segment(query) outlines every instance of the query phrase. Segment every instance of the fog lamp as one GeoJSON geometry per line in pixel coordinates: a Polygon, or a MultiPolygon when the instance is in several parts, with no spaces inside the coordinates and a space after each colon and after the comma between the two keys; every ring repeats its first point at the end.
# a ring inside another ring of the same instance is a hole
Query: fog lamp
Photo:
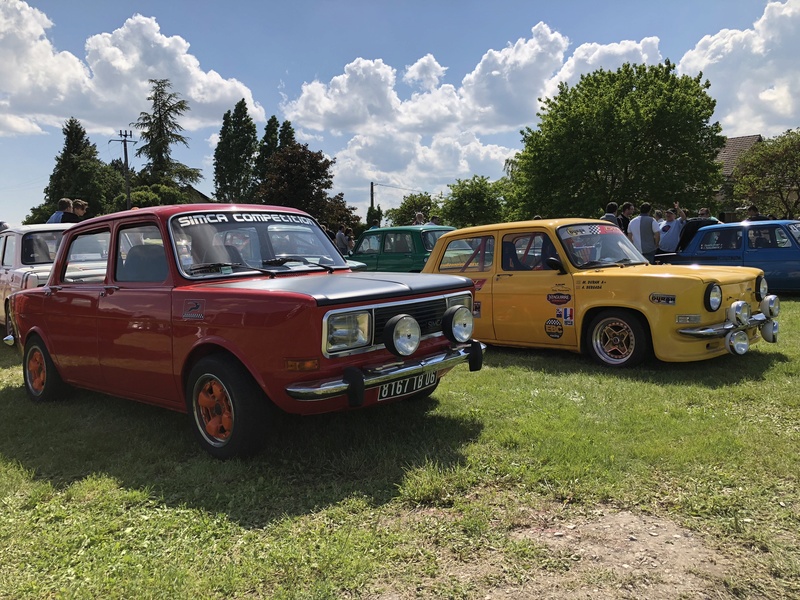
{"type": "Polygon", "coordinates": [[[735,331],[729,332],[726,336],[727,349],[731,354],[741,355],[745,354],[749,349],[749,339],[746,331],[735,331]]]}
{"type": "Polygon", "coordinates": [[[385,326],[383,334],[383,341],[385,346],[389,351],[398,356],[408,356],[414,353],[419,346],[421,335],[421,330],[417,321],[411,315],[401,314],[390,319],[385,326]]]}
{"type": "Polygon", "coordinates": [[[454,343],[463,343],[469,341],[472,335],[474,325],[472,312],[467,307],[463,306],[453,306],[447,309],[442,319],[443,332],[447,339],[454,343]]]}
{"type": "Polygon", "coordinates": [[[749,304],[744,301],[733,302],[727,312],[727,318],[730,322],[748,326],[751,313],[749,304]]]}
{"type": "Polygon", "coordinates": [[[778,316],[780,312],[780,301],[777,295],[769,295],[762,300],[759,307],[762,313],[768,317],[773,318],[778,316]]]}
{"type": "Polygon", "coordinates": [[[778,322],[774,321],[767,321],[762,323],[760,327],[760,332],[762,337],[766,342],[773,343],[777,343],[778,339],[778,322]]]}

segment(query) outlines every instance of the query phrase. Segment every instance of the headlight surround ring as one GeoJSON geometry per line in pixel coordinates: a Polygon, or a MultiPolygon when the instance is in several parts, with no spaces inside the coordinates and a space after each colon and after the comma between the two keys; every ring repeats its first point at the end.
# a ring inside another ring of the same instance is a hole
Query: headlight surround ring
{"type": "Polygon", "coordinates": [[[759,275],[756,279],[756,289],[755,293],[756,299],[760,302],[767,297],[769,288],[766,279],[763,275],[759,275]]]}
{"type": "Polygon", "coordinates": [[[716,312],[722,306],[722,290],[718,283],[710,283],[706,289],[704,296],[704,307],[710,312],[716,312]]]}
{"type": "Polygon", "coordinates": [[[442,321],[442,329],[443,333],[448,340],[454,343],[465,343],[471,339],[474,328],[474,322],[471,310],[464,305],[449,307],[445,312],[442,321]]]}

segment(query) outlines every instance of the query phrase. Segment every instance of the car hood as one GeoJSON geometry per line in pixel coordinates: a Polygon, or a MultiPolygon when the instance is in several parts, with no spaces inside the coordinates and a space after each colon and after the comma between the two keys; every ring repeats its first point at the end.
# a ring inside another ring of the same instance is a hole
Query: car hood
{"type": "Polygon", "coordinates": [[[619,277],[670,278],[682,278],[699,280],[705,283],[716,282],[723,284],[732,284],[755,278],[762,271],[756,268],[735,266],[681,265],[663,264],[661,265],[634,265],[622,268],[612,267],[578,272],[573,275],[577,277],[595,278],[599,275],[615,278],[619,277]]]}
{"type": "Polygon", "coordinates": [[[319,306],[358,301],[370,301],[429,293],[444,293],[470,289],[474,283],[469,278],[449,275],[372,272],[356,272],[339,274],[292,276],[280,276],[273,279],[260,278],[204,284],[199,287],[262,291],[267,292],[283,292],[307,295],[315,300],[319,306]]]}

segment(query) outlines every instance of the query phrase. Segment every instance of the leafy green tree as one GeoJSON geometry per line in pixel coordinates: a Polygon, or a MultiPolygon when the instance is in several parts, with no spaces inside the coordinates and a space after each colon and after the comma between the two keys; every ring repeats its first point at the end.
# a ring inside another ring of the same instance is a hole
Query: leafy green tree
{"type": "Polygon", "coordinates": [[[427,192],[409,194],[405,196],[398,207],[393,209],[388,209],[385,213],[386,218],[391,224],[396,226],[409,225],[413,223],[417,212],[422,212],[426,219],[429,219],[432,215],[440,213],[441,209],[440,203],[427,192]]]}
{"type": "Polygon", "coordinates": [[[256,125],[250,116],[244,98],[235,105],[233,112],[227,110],[224,115],[218,143],[214,152],[215,197],[219,202],[250,202],[253,196],[255,159],[258,145],[256,125]]]}
{"type": "Polygon", "coordinates": [[[702,81],[702,72],[694,77],[677,75],[673,63],[667,62],[654,66],[625,64],[616,71],[598,70],[586,75],[573,87],[561,82],[556,97],[544,99],[538,130],[527,128],[522,131],[523,150],[505,164],[513,185],[509,215],[515,218],[529,218],[535,214],[551,216],[599,216],[608,202],[652,202],[669,206],[676,200],[689,209],[708,202],[721,183],[721,172],[716,157],[724,142],[719,123],[710,123],[716,103],[707,92],[711,83],[702,81]]]}
{"type": "Polygon", "coordinates": [[[55,160],[55,167],[50,177],[48,185],[44,190],[45,201],[40,205],[32,208],[25,220],[25,224],[44,223],[57,208],[58,200],[64,197],[83,200],[89,203],[87,214],[93,216],[107,212],[107,202],[124,188],[124,180],[116,170],[99,159],[96,145],[91,143],[80,121],[70,117],[62,128],[64,136],[64,146],[55,160]]]}
{"type": "Polygon", "coordinates": [[[800,127],[755,144],[739,158],[734,173],[734,193],[736,198],[743,199],[748,203],[757,203],[762,214],[773,214],[782,218],[793,219],[800,213],[800,127]]]}
{"type": "Polygon", "coordinates": [[[455,184],[449,184],[450,194],[445,198],[442,208],[442,216],[446,224],[459,228],[476,225],[496,223],[502,220],[503,210],[502,186],[491,182],[487,177],[475,175],[470,180],[457,180],[455,184]]]}
{"type": "Polygon", "coordinates": [[[370,206],[367,210],[366,223],[366,228],[372,227],[373,221],[377,221],[380,226],[383,220],[383,212],[379,204],[375,207],[370,206]]]}
{"type": "Polygon", "coordinates": [[[179,118],[190,109],[187,101],[174,92],[170,92],[171,84],[168,79],[150,79],[151,93],[147,98],[152,104],[152,113],[141,112],[138,120],[130,125],[140,131],[140,137],[145,143],[136,150],[136,157],[143,156],[148,160],[140,175],[146,184],[159,184],[183,186],[195,183],[202,178],[201,171],[187,166],[172,159],[171,148],[174,144],[181,144],[188,147],[188,138],[180,133],[185,129],[179,124],[179,118]]]}
{"type": "Polygon", "coordinates": [[[294,207],[307,212],[322,222],[331,224],[340,222],[352,225],[359,221],[354,208],[347,207],[341,194],[331,198],[328,193],[334,185],[330,170],[335,161],[327,158],[322,152],[311,152],[307,145],[295,143],[281,148],[271,156],[267,164],[266,177],[257,190],[255,197],[257,203],[294,207]]]}

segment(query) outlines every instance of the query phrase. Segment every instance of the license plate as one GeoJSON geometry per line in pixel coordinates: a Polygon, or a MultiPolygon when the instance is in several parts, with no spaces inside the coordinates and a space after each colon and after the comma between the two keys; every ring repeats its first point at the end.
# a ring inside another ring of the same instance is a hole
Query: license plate
{"type": "Polygon", "coordinates": [[[427,372],[419,375],[402,379],[384,384],[380,386],[378,399],[379,401],[406,395],[414,393],[435,385],[437,381],[437,376],[436,372],[427,372]]]}

